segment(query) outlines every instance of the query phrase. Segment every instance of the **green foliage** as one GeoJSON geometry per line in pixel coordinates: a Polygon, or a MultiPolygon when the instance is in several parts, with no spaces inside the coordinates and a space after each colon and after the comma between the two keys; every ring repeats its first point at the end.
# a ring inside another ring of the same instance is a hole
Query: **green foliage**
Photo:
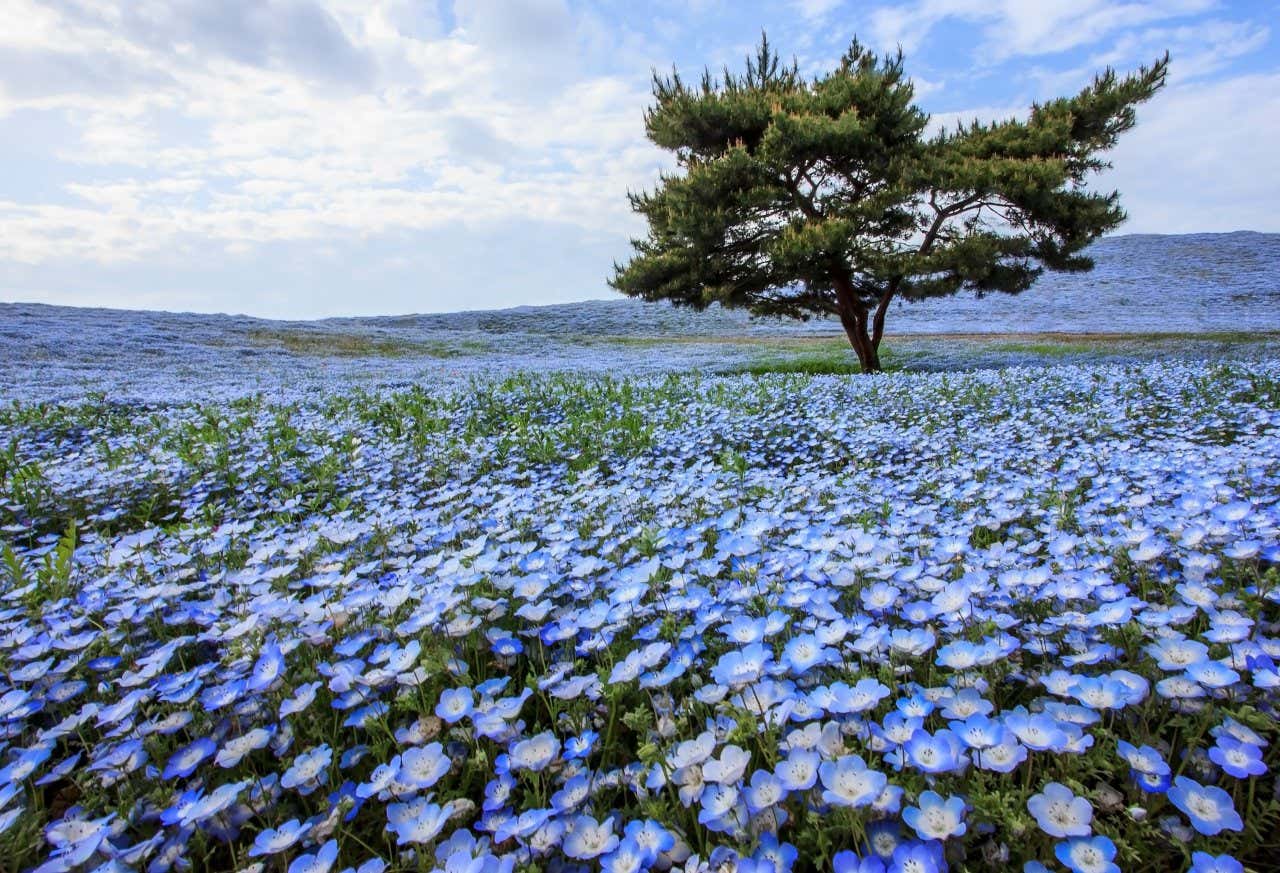
{"type": "Polygon", "coordinates": [[[9,590],[18,593],[23,604],[34,614],[38,615],[42,606],[74,595],[76,590],[72,580],[77,542],[76,526],[72,523],[53,548],[35,562],[24,560],[8,543],[0,547],[0,574],[9,590]]]}
{"type": "MultiPolygon", "coordinates": [[[[759,376],[770,374],[794,374],[810,376],[831,375],[850,375],[860,372],[860,367],[856,359],[851,358],[846,347],[842,352],[815,352],[802,354],[769,356],[744,364],[722,370],[721,374],[730,375],[737,374],[759,376]]],[[[887,372],[901,368],[897,363],[887,363],[888,355],[883,350],[880,356],[883,370],[887,372]]]]}
{"type": "Polygon", "coordinates": [[[698,85],[688,85],[677,73],[653,79],[654,104],[644,116],[651,141],[675,154],[679,172],[663,176],[656,191],[631,195],[632,208],[648,220],[649,235],[634,241],[636,257],[615,269],[612,286],[630,296],[702,309],[715,302],[767,316],[838,315],[865,370],[879,370],[878,348],[889,302],[950,295],[962,290],[1017,293],[1028,288],[1044,269],[1077,271],[1092,268],[1080,250],[1124,219],[1117,192],[1095,193],[1084,188],[1090,175],[1108,165],[1099,157],[1136,123],[1135,106],[1151,97],[1164,83],[1168,57],[1123,78],[1108,69],[1075,96],[1034,105],[1027,119],[964,125],[926,138],[927,115],[913,104],[914,87],[905,74],[902,54],[880,58],[855,41],[833,71],[809,81],[781,63],[765,37],[743,75],[705,73],[698,85]]]}

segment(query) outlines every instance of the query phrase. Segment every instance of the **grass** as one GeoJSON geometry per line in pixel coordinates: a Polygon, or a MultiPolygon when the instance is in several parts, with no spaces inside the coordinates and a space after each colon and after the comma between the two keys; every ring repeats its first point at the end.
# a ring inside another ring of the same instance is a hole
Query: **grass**
{"type": "MultiPolygon", "coordinates": [[[[935,369],[940,362],[950,369],[997,365],[1007,356],[1041,360],[1046,363],[1072,359],[1100,360],[1188,354],[1192,357],[1267,348],[1280,344],[1280,332],[1218,332],[1200,333],[1065,333],[985,334],[907,334],[888,337],[880,352],[885,371],[935,369]]],[[[748,352],[748,359],[717,368],[717,374],[759,376],[772,373],[808,375],[852,375],[862,372],[856,358],[843,335],[818,335],[761,337],[746,335],[652,337],[648,336],[575,336],[564,341],[578,345],[660,350],[664,347],[719,346],[748,352]]]]}
{"type": "Polygon", "coordinates": [[[491,351],[489,345],[477,340],[449,341],[439,340],[427,341],[334,332],[297,331],[278,329],[258,329],[247,332],[248,339],[257,345],[280,347],[292,354],[308,356],[326,356],[360,358],[367,357],[399,358],[410,357],[427,357],[445,359],[491,351]]]}
{"type": "MultiPolygon", "coordinates": [[[[801,342],[792,341],[782,342],[769,341],[759,344],[769,351],[747,362],[720,369],[718,373],[725,375],[738,375],[795,374],[812,376],[825,375],[855,375],[863,372],[854,352],[844,338],[814,337],[801,342]]],[[[906,369],[909,357],[882,344],[879,352],[884,372],[894,372],[906,369]]]]}
{"type": "MultiPolygon", "coordinates": [[[[1254,354],[1280,344],[1280,332],[1207,332],[1136,333],[906,334],[887,337],[881,355],[885,370],[961,370],[1018,364],[1130,360],[1171,357],[1213,358],[1254,354]]],[[[774,336],[746,334],[695,335],[591,334],[542,335],[540,348],[523,350],[554,358],[558,349],[578,347],[612,349],[634,353],[701,347],[705,351],[722,348],[724,362],[710,370],[723,375],[855,375],[861,370],[844,336],[836,333],[774,336]]],[[[256,345],[281,349],[292,355],[360,359],[454,359],[491,353],[495,347],[482,337],[442,334],[424,336],[411,330],[363,333],[290,327],[253,329],[246,336],[256,345]]]]}

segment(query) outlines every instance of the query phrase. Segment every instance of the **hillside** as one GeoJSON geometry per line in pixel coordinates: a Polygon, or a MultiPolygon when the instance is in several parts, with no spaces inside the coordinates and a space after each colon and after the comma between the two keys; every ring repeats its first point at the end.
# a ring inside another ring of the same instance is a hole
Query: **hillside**
{"type": "MultiPolygon", "coordinates": [[[[823,353],[838,354],[840,330],[836,322],[761,320],[715,307],[701,313],[618,298],[580,303],[486,311],[300,321],[271,321],[242,316],[147,312],[0,303],[0,396],[69,398],[93,390],[147,398],[182,396],[194,388],[219,395],[307,388],[335,379],[372,386],[530,369],[643,372],[738,365],[753,359],[764,341],[806,343],[830,336],[823,353]]],[[[1280,234],[1240,233],[1211,235],[1114,237],[1093,247],[1097,268],[1088,274],[1047,274],[1025,295],[895,304],[889,323],[890,346],[913,349],[908,336],[924,334],[1159,333],[1266,332],[1280,330],[1280,234]]]]}

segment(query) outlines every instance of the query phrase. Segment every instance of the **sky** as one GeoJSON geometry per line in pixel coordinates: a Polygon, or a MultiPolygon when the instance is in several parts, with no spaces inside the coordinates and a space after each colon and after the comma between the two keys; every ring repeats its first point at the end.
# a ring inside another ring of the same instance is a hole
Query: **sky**
{"type": "Polygon", "coordinates": [[[960,118],[1007,118],[1039,100],[1076,92],[1107,65],[1125,71],[1172,52],[1169,86],[1139,111],[1139,125],[1122,139],[1097,187],[1120,189],[1130,217],[1121,233],[1280,231],[1280,34],[1280,2],[1205,0],[919,0],[887,4],[859,0],[594,0],[0,0],[0,300],[295,318],[450,311],[609,298],[606,280],[645,226],[629,209],[625,192],[651,188],[671,158],[645,140],[642,119],[654,69],[699,75],[704,66],[739,68],[764,29],[775,47],[811,75],[831,68],[854,36],[877,50],[903,49],[920,105],[941,125],[960,118]]]}

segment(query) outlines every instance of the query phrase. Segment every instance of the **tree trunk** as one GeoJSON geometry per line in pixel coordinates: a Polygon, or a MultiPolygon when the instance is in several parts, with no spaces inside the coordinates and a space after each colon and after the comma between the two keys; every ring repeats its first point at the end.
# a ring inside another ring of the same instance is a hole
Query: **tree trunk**
{"type": "Polygon", "coordinates": [[[880,297],[873,315],[870,343],[876,371],[881,369],[878,353],[884,332],[884,327],[887,310],[897,289],[897,282],[893,282],[880,297]]]}
{"type": "Polygon", "coordinates": [[[847,336],[858,357],[863,373],[876,373],[881,371],[877,345],[873,343],[868,331],[868,310],[858,300],[851,282],[846,274],[835,272],[833,277],[837,298],[839,316],[847,336]]]}
{"type": "Polygon", "coordinates": [[[875,373],[881,370],[877,349],[873,344],[868,331],[868,316],[865,310],[850,312],[842,312],[840,316],[841,322],[851,345],[857,354],[863,373],[875,373]]]}

